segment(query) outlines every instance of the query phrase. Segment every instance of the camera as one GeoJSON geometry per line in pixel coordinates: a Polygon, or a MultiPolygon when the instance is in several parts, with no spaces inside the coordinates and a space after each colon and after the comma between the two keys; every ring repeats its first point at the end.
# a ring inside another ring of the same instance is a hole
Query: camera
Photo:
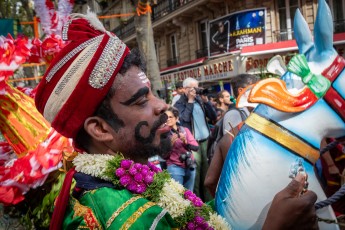
{"type": "Polygon", "coordinates": [[[203,88],[199,88],[195,87],[194,90],[195,88],[196,94],[201,95],[206,95],[208,92],[208,90],[203,88]]]}
{"type": "Polygon", "coordinates": [[[180,155],[179,159],[181,162],[185,162],[186,167],[190,169],[190,170],[194,170],[196,168],[196,164],[195,163],[192,159],[191,156],[192,156],[192,152],[189,151],[180,155]]]}

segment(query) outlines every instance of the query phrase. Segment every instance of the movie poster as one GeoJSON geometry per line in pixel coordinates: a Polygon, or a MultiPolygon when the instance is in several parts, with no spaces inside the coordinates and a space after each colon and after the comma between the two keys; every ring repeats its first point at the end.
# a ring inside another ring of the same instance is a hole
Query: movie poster
{"type": "Polygon", "coordinates": [[[266,8],[258,8],[255,9],[238,12],[210,21],[209,28],[210,28],[209,47],[209,56],[219,55],[239,49],[245,46],[250,46],[265,43],[265,22],[266,8]]]}

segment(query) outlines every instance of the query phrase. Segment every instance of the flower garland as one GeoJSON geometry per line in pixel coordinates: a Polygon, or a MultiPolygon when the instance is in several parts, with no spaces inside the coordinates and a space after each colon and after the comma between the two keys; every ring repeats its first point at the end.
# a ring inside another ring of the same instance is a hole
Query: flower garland
{"type": "Polygon", "coordinates": [[[84,153],[79,155],[74,158],[73,163],[76,167],[76,171],[90,175],[113,183],[118,188],[125,188],[135,194],[140,194],[147,199],[155,203],[162,208],[166,209],[180,229],[215,229],[217,230],[230,229],[229,225],[222,217],[218,215],[206,204],[192,192],[186,189],[180,184],[171,178],[167,171],[163,171],[155,166],[151,163],[144,165],[139,163],[135,163],[131,160],[124,159],[122,154],[113,155],[91,154],[84,153]]]}

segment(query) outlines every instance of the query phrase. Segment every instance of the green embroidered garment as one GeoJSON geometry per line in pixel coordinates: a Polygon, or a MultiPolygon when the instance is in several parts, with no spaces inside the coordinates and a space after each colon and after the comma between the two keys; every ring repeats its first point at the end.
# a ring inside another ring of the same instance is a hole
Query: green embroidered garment
{"type": "Polygon", "coordinates": [[[67,208],[63,225],[63,229],[144,229],[170,229],[174,227],[173,219],[171,217],[165,210],[139,195],[134,195],[125,189],[119,190],[113,188],[103,187],[97,189],[88,191],[81,196],[78,200],[72,197],[70,199],[68,208],[67,208]]]}

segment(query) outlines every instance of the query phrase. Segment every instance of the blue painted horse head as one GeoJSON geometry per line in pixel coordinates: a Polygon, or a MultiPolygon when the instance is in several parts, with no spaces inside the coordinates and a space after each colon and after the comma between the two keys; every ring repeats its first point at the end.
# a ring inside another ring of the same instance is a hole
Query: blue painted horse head
{"type": "MultiPolygon", "coordinates": [[[[249,99],[259,104],[245,122],[230,148],[224,164],[215,199],[217,211],[228,220],[233,229],[260,229],[271,201],[276,193],[286,186],[290,182],[289,173],[294,162],[303,160],[302,167],[308,175],[309,189],[317,193],[319,201],[326,199],[325,195],[314,172],[314,164],[318,160],[321,140],[326,137],[345,137],[345,60],[339,56],[333,47],[333,23],[331,13],[325,0],[319,0],[317,15],[314,28],[314,41],[307,24],[298,10],[294,20],[294,31],[300,54],[293,58],[288,65],[288,71],[279,79],[261,81],[252,88],[249,99]],[[281,98],[281,94],[288,95],[281,98]]],[[[318,217],[336,219],[330,206],[317,210],[318,217]]],[[[338,229],[337,225],[318,222],[321,229],[338,229]]]]}

